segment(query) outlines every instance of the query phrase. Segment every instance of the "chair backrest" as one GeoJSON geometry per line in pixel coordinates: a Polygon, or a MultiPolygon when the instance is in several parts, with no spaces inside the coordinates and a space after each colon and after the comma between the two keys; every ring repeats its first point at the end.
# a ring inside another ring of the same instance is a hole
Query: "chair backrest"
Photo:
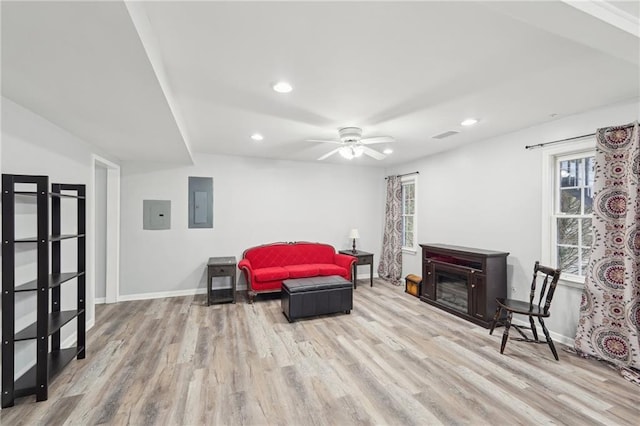
{"type": "Polygon", "coordinates": [[[543,310],[545,314],[548,314],[551,302],[560,276],[561,270],[541,265],[538,260],[535,263],[530,295],[530,306],[532,309],[534,302],[538,278],[543,278],[542,284],[540,288],[537,305],[540,309],[543,300],[545,301],[543,310]]]}

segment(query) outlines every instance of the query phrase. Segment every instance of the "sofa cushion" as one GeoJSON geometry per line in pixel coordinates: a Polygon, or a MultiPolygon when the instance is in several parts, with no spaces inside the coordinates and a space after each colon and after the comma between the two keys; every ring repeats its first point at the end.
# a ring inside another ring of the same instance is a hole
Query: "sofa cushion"
{"type": "Polygon", "coordinates": [[[348,271],[344,268],[335,264],[317,264],[312,266],[317,267],[319,271],[319,275],[324,276],[329,276],[334,275],[343,276],[347,275],[348,271]]]}
{"type": "Polygon", "coordinates": [[[290,277],[289,272],[282,267],[275,266],[277,267],[271,267],[256,269],[254,271],[254,277],[255,281],[262,282],[280,280],[286,279],[290,277]]]}
{"type": "Polygon", "coordinates": [[[317,265],[309,264],[303,264],[299,265],[288,265],[283,267],[289,274],[289,278],[302,278],[316,276],[320,273],[317,265]]]}

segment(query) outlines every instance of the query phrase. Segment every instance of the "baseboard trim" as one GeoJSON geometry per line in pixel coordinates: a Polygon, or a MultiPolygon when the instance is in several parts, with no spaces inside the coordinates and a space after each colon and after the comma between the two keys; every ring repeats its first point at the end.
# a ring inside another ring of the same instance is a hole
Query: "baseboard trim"
{"type": "Polygon", "coordinates": [[[106,297],[102,297],[104,298],[95,298],[94,301],[95,304],[105,304],[106,302],[106,297]]]}
{"type": "MultiPolygon", "coordinates": [[[[549,330],[549,334],[554,341],[561,343],[570,347],[574,347],[574,338],[565,336],[555,332],[549,330]]],[[[530,325],[529,323],[519,319],[513,319],[512,323],[516,325],[525,327],[529,327],[530,325]]],[[[539,337],[541,336],[544,340],[544,334],[541,327],[537,324],[536,327],[539,337]]]]}
{"type": "MultiPolygon", "coordinates": [[[[145,293],[125,295],[120,294],[118,298],[118,302],[142,300],[176,297],[179,297],[206,294],[206,288],[198,288],[196,289],[192,289],[172,291],[163,292],[145,293]]],[[[358,274],[358,281],[369,279],[368,274],[358,274]]],[[[247,291],[247,286],[245,285],[237,285],[236,291],[247,291]]],[[[105,299],[99,298],[101,299],[96,298],[96,304],[103,303],[107,302],[100,302],[105,299]]],[[[379,278],[377,273],[374,272],[373,278],[379,278]]]]}
{"type": "Polygon", "coordinates": [[[74,332],[67,338],[61,343],[61,347],[64,348],[69,348],[76,345],[77,339],[77,332],[78,331],[74,332]]]}
{"type": "MultiPolygon", "coordinates": [[[[358,273],[357,278],[358,276],[358,282],[362,281],[369,280],[369,276],[368,271],[365,273],[358,273]]],[[[244,282],[242,285],[237,285],[236,290],[237,292],[242,291],[246,291],[248,290],[247,286],[244,282]]],[[[378,272],[374,272],[373,277],[375,279],[379,278],[378,272]]],[[[364,267],[368,267],[368,265],[361,265],[364,267]]]]}
{"type": "Polygon", "coordinates": [[[198,288],[196,289],[192,289],[172,291],[147,293],[135,294],[126,295],[120,294],[118,298],[118,302],[144,300],[177,297],[190,296],[195,295],[206,294],[207,292],[205,288],[198,288]]]}

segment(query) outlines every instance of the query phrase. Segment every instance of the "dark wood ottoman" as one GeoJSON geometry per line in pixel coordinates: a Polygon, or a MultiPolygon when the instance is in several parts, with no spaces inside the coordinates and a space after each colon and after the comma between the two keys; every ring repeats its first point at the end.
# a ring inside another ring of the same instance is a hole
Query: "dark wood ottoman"
{"type": "Polygon", "coordinates": [[[300,318],[343,312],[349,314],[353,306],[353,283],[338,276],[324,276],[322,277],[315,277],[284,280],[282,286],[281,308],[283,313],[290,323],[300,318]]]}

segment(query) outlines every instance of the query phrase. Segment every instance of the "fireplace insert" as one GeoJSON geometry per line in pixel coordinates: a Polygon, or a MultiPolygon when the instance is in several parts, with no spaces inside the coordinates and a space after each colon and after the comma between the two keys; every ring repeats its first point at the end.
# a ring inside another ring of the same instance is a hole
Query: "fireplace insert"
{"type": "Polygon", "coordinates": [[[453,309],[466,313],[468,310],[468,299],[467,278],[466,274],[459,272],[454,272],[446,271],[436,268],[435,273],[434,283],[436,291],[436,301],[453,309]]]}

